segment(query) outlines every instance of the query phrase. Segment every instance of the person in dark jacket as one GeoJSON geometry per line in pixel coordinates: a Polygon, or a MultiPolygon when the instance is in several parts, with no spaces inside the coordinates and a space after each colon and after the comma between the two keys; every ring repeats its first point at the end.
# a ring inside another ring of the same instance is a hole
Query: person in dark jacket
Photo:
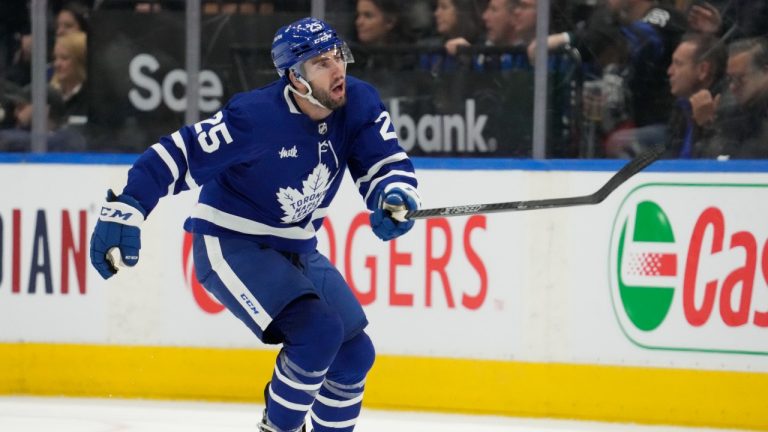
{"type": "Polygon", "coordinates": [[[670,116],[667,131],[667,157],[676,158],[692,158],[696,151],[696,145],[703,137],[712,132],[711,124],[707,122],[698,123],[693,114],[693,105],[700,97],[700,93],[718,94],[717,88],[721,83],[723,78],[726,60],[726,51],[724,45],[712,35],[693,34],[685,34],[683,39],[674,52],[668,71],[670,86],[670,92],[676,99],[676,104],[670,116]]]}
{"type": "MultiPolygon", "coordinates": [[[[599,79],[594,80],[602,95],[599,99],[607,106],[595,107],[594,111],[609,112],[610,121],[603,121],[600,134],[604,136],[605,155],[612,157],[631,157],[643,148],[664,140],[669,115],[674,105],[674,99],[670,93],[667,72],[672,55],[686,29],[685,15],[673,7],[666,6],[654,0],[608,0],[605,8],[596,13],[586,27],[567,32],[550,35],[547,40],[548,49],[554,49],[569,45],[577,49],[589,61],[599,79]]],[[[528,46],[529,56],[535,52],[535,42],[528,46]]]]}
{"type": "MultiPolygon", "coordinates": [[[[80,152],[85,151],[87,146],[85,139],[81,133],[66,124],[64,117],[64,103],[58,91],[49,85],[46,94],[47,126],[46,143],[48,152],[80,152]]],[[[0,130],[0,152],[28,152],[32,151],[31,142],[32,102],[30,86],[26,86],[17,93],[9,97],[15,105],[14,113],[15,127],[7,129],[0,130]]]]}
{"type": "Polygon", "coordinates": [[[729,46],[729,54],[726,73],[729,84],[728,91],[723,97],[723,102],[719,104],[714,122],[715,133],[711,139],[706,140],[702,149],[702,157],[725,159],[745,159],[768,158],[768,37],[758,37],[736,41],[729,46]]]}
{"type": "Polygon", "coordinates": [[[694,1],[688,11],[687,16],[689,27],[692,31],[709,34],[723,38],[728,42],[749,38],[764,36],[768,35],[768,2],[751,0],[714,0],[710,1],[694,1]]]}

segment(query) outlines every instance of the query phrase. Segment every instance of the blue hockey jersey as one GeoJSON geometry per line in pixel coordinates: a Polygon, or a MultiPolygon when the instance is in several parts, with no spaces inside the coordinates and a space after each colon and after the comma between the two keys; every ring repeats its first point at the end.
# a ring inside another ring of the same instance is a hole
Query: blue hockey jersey
{"type": "Polygon", "coordinates": [[[301,253],[315,250],[317,234],[347,167],[368,209],[374,210],[378,193],[387,185],[399,183],[417,187],[413,165],[400,146],[389,115],[374,88],[363,81],[347,76],[347,103],[322,121],[314,121],[300,111],[284,79],[261,88],[234,96],[223,109],[210,118],[185,127],[163,138],[142,154],[129,171],[127,184],[123,192],[137,199],[149,214],[162,197],[202,186],[198,202],[184,226],[190,232],[220,236],[249,236],[277,250],[301,253]]]}

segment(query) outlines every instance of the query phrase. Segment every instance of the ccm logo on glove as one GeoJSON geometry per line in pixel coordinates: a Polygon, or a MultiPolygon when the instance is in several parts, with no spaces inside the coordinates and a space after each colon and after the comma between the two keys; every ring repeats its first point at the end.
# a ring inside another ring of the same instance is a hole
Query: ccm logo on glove
{"type": "Polygon", "coordinates": [[[111,202],[102,206],[99,219],[102,221],[113,222],[136,227],[140,226],[144,221],[144,216],[138,209],[130,205],[120,202],[111,202]]]}
{"type": "Polygon", "coordinates": [[[144,221],[146,213],[137,200],[127,194],[116,196],[113,191],[109,189],[106,201],[101,207],[99,218],[92,234],[90,246],[90,253],[91,263],[103,278],[107,279],[116,273],[120,267],[131,267],[137,264],[141,247],[140,236],[140,226],[144,221]]]}

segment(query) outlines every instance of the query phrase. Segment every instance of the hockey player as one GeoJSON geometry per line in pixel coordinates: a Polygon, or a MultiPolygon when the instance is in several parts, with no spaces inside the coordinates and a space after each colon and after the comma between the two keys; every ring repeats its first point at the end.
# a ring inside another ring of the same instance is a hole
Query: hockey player
{"type": "Polygon", "coordinates": [[[316,234],[347,168],[371,213],[370,220],[374,234],[386,241],[408,232],[414,223],[403,217],[405,211],[420,208],[415,170],[399,143],[388,113],[375,90],[369,84],[346,75],[346,64],[354,60],[345,42],[323,21],[306,17],[278,30],[272,43],[272,57],[280,79],[260,89],[236,95],[214,116],[164,137],[141,155],[128,173],[128,182],[119,196],[109,190],[91,240],[91,262],[104,279],[111,277],[118,269],[110,259],[116,247],[123,262],[130,267],[139,262],[140,226],[162,197],[201,186],[199,201],[183,227],[193,234],[195,265],[199,282],[267,344],[283,344],[266,391],[266,407],[260,431],[305,431],[304,420],[309,411],[314,431],[352,431],[360,411],[365,378],[374,360],[374,348],[364,329],[368,323],[363,310],[339,272],[316,249],[316,234]]]}

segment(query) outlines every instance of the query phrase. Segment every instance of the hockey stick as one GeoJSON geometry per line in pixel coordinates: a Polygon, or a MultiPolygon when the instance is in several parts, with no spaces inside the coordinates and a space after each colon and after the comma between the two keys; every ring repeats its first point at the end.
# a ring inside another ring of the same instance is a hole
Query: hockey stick
{"type": "Polygon", "coordinates": [[[544,209],[584,205],[592,205],[600,203],[615,189],[631,177],[661,157],[665,150],[664,145],[658,145],[642,153],[633,159],[618,171],[597,191],[589,195],[564,198],[558,198],[485,204],[466,205],[409,211],[404,215],[405,219],[422,219],[440,217],[462,216],[488,213],[544,209]]]}

